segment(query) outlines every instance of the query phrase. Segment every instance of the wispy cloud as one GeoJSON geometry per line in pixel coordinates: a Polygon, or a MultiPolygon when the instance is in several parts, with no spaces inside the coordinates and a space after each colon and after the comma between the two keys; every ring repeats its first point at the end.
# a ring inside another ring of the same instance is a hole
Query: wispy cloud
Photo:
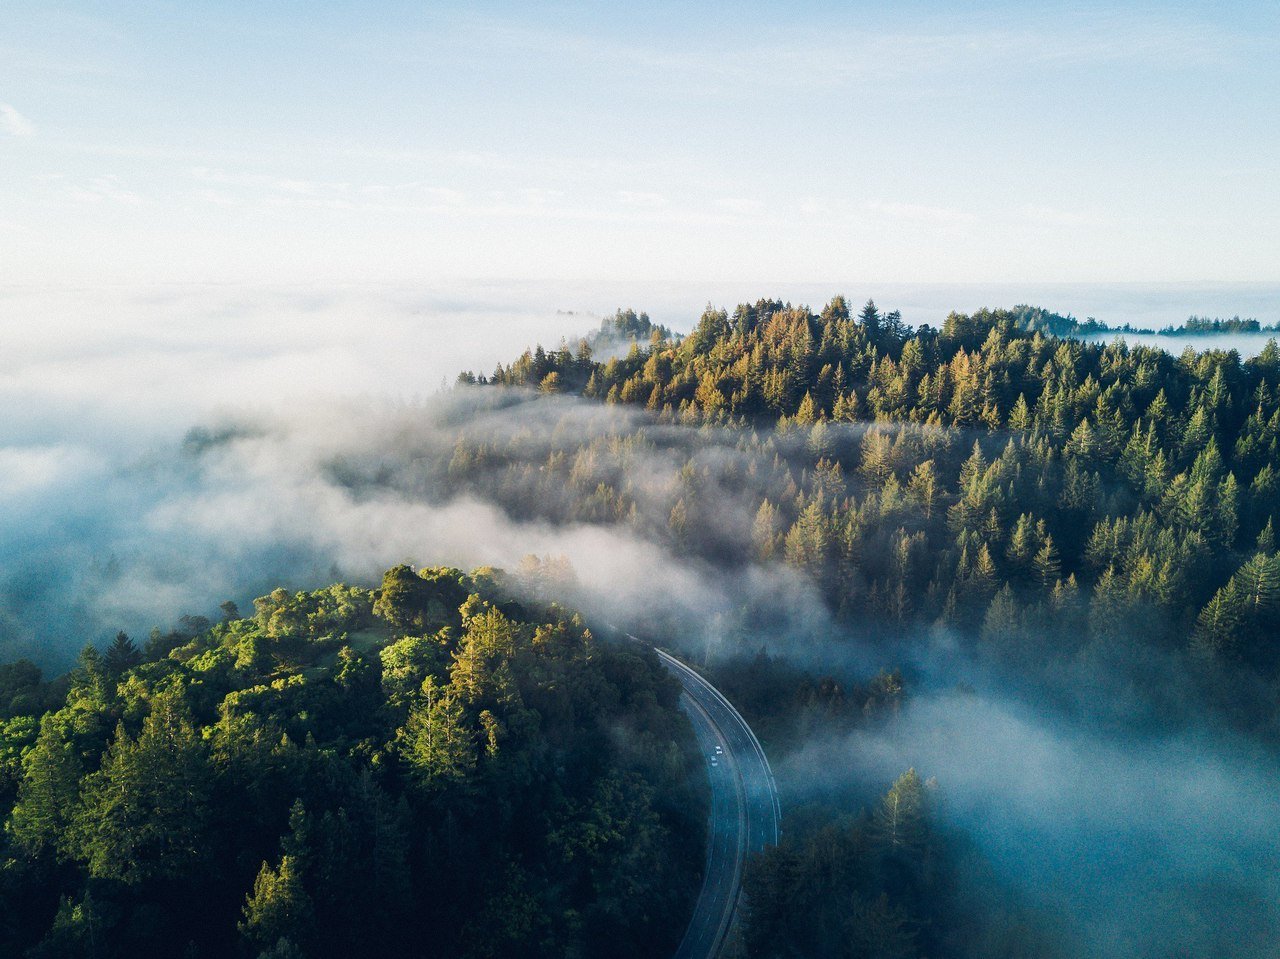
{"type": "Polygon", "coordinates": [[[429,181],[373,182],[360,183],[198,166],[187,173],[199,186],[188,195],[193,199],[213,205],[336,211],[384,216],[424,215],[466,220],[495,219],[680,225],[685,224],[726,225],[741,217],[759,214],[767,207],[759,200],[733,197],[685,203],[680,198],[654,191],[615,189],[561,189],[545,184],[504,183],[485,190],[464,190],[429,181]]]}
{"type": "Polygon", "coordinates": [[[627,206],[653,209],[662,207],[667,205],[668,201],[664,195],[654,192],[619,190],[617,196],[620,203],[627,206]]]}
{"type": "Polygon", "coordinates": [[[938,225],[961,225],[973,223],[977,219],[974,214],[958,208],[914,203],[872,201],[867,204],[868,211],[889,218],[938,225]]]}
{"type": "Polygon", "coordinates": [[[58,197],[82,203],[96,204],[106,202],[133,204],[142,202],[143,197],[129,188],[119,176],[112,174],[84,177],[74,177],[61,173],[49,173],[36,176],[35,182],[49,185],[58,197]]]}
{"type": "Polygon", "coordinates": [[[1041,225],[1062,227],[1097,226],[1105,223],[1106,219],[1099,214],[1088,211],[1069,210],[1050,206],[1028,205],[1022,208],[1022,215],[1030,222],[1041,225]]]}
{"type": "Polygon", "coordinates": [[[734,215],[745,216],[754,215],[764,211],[764,203],[758,199],[738,197],[723,197],[716,200],[716,206],[722,210],[734,215]]]}
{"type": "MultiPolygon", "coordinates": [[[[1047,69],[1127,63],[1152,65],[1160,69],[1227,63],[1245,51],[1274,50],[1278,44],[1273,40],[1174,13],[1115,12],[1103,15],[1094,11],[1047,23],[1033,16],[1019,24],[976,23],[963,26],[926,21],[913,30],[857,30],[841,27],[820,32],[781,24],[764,45],[727,39],[710,50],[705,43],[658,42],[613,37],[492,17],[464,17],[453,22],[448,33],[457,49],[503,50],[614,71],[634,72],[652,83],[677,87],[681,92],[717,96],[768,87],[783,90],[843,88],[901,82],[906,76],[955,78],[958,70],[987,67],[993,62],[1047,69]],[[760,70],[761,63],[794,65],[795,69],[760,70]]],[[[401,58],[415,61],[424,55],[418,48],[400,51],[401,58]]]]}
{"type": "Polygon", "coordinates": [[[67,182],[67,195],[80,202],[94,204],[106,202],[133,204],[142,203],[142,197],[124,184],[120,177],[113,175],[104,175],[90,178],[81,182],[67,182]]]}
{"type": "Polygon", "coordinates": [[[206,167],[197,167],[191,170],[191,175],[200,181],[221,186],[250,187],[264,189],[302,196],[317,196],[327,194],[344,194],[350,191],[350,184],[320,181],[310,179],[274,176],[254,173],[232,172],[206,167]]]}
{"type": "Polygon", "coordinates": [[[29,137],[35,135],[35,128],[29,119],[8,103],[0,102],[0,130],[14,137],[29,137]]]}

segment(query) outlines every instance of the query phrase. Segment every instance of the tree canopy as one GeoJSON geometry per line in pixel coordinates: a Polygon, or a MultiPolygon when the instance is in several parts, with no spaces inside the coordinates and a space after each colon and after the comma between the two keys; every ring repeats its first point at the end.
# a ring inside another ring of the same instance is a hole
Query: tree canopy
{"type": "Polygon", "coordinates": [[[0,732],[0,955],[33,957],[224,956],[312,957],[454,955],[598,956],[649,955],[673,950],[694,899],[701,860],[703,799],[691,786],[689,728],[676,709],[677,688],[650,651],[599,643],[577,615],[558,606],[518,603],[496,572],[398,566],[373,590],[340,585],[307,592],[275,591],[257,600],[249,619],[228,608],[223,622],[152,644],[144,655],[122,633],[103,656],[89,646],[66,684],[48,684],[22,663],[1,674],[14,688],[0,732]]]}

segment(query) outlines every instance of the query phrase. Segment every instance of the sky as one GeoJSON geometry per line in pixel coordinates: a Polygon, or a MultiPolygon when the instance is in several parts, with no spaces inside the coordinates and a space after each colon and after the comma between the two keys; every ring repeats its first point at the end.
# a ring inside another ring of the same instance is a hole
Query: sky
{"type": "Polygon", "coordinates": [[[605,3],[214,2],[0,2],[0,286],[65,286],[139,283],[446,283],[453,278],[652,282],[798,282],[851,277],[889,282],[1273,282],[1280,279],[1280,192],[1274,185],[1280,145],[1280,6],[1273,3],[605,3]]]}

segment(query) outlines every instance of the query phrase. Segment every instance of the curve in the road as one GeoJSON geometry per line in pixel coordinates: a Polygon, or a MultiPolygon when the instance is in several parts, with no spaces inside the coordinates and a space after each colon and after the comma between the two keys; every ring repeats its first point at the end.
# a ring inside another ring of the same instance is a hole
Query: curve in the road
{"type": "Polygon", "coordinates": [[[721,954],[734,921],[741,892],[742,875],[747,855],[779,842],[780,809],[775,781],[764,752],[753,732],[732,704],[705,678],[676,658],[657,649],[661,661],[683,686],[681,705],[691,721],[701,750],[706,758],[711,788],[711,815],[707,859],[703,885],[690,924],[676,954],[676,959],[714,959],[721,954]]]}

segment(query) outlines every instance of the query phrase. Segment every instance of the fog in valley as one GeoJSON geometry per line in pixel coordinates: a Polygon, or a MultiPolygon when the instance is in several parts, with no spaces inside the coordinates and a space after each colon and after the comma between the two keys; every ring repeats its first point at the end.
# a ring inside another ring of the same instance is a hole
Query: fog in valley
{"type": "MultiPolygon", "coordinates": [[[[785,802],[870,800],[908,766],[936,780],[943,809],[992,863],[993,877],[1060,919],[1088,956],[1263,955],[1280,930],[1280,809],[1272,787],[1277,771],[1239,735],[1189,720],[1172,731],[1140,734],[1107,721],[1129,710],[1125,679],[1087,665],[1051,693],[1015,684],[937,630],[890,641],[839,623],[818,591],[792,567],[751,556],[752,525],[761,499],[745,434],[660,422],[639,408],[476,388],[440,389],[463,369],[488,370],[538,340],[551,345],[600,325],[588,309],[532,294],[520,310],[502,306],[503,291],[457,299],[417,295],[175,289],[143,295],[121,292],[10,293],[0,300],[0,592],[0,661],[27,655],[52,673],[67,667],[84,643],[171,627],[182,614],[213,617],[228,598],[242,607],[274,586],[315,587],[339,578],[373,585],[387,566],[400,562],[517,568],[528,554],[549,559],[547,587],[599,619],[657,632],[703,663],[765,650],[811,672],[853,682],[894,666],[907,671],[906,705],[890,721],[844,733],[819,730],[774,760],[785,802]],[[584,521],[538,477],[559,450],[587,482],[613,476],[635,507],[625,520],[584,521]],[[720,530],[719,542],[686,552],[671,539],[673,501],[691,474],[714,514],[702,524],[720,530]]],[[[848,424],[826,437],[832,447],[856,447],[866,428],[848,424]]],[[[796,438],[772,438],[783,455],[796,438]]]]}

